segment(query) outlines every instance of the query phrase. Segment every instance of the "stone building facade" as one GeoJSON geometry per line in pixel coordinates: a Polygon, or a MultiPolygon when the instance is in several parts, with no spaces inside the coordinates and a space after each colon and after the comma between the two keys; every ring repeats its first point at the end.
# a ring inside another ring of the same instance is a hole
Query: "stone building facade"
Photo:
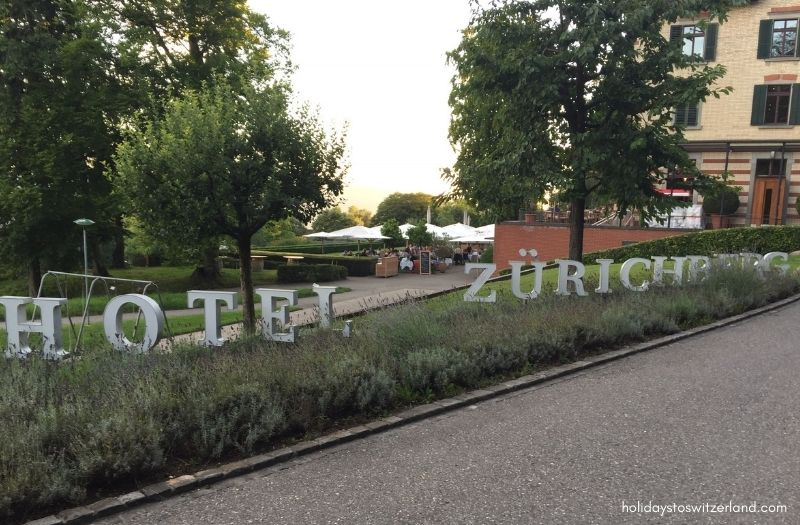
{"type": "MultiPolygon", "coordinates": [[[[664,28],[664,34],[672,39],[682,39],[685,53],[698,55],[710,64],[723,64],[728,71],[717,87],[732,86],[732,93],[708,100],[693,107],[676,108],[675,118],[685,125],[685,148],[703,173],[712,175],[731,174],[728,183],[741,188],[739,209],[731,223],[738,226],[766,224],[800,224],[795,204],[800,194],[800,44],[797,37],[800,24],[800,0],[753,0],[749,5],[732,9],[727,20],[722,24],[695,25],[703,19],[686,19],[664,28]]],[[[688,195],[696,202],[701,201],[698,195],[688,195]]]]}

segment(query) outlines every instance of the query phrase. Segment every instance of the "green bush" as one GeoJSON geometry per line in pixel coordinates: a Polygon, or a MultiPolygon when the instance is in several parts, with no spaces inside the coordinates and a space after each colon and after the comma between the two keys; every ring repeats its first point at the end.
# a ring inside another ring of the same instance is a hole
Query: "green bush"
{"type": "Polygon", "coordinates": [[[319,282],[327,282],[345,279],[348,275],[347,269],[343,266],[323,264],[294,264],[290,265],[282,265],[277,268],[277,279],[278,283],[319,282]]]}
{"type": "Polygon", "coordinates": [[[588,254],[584,256],[584,262],[589,265],[599,259],[612,259],[619,262],[635,257],[649,258],[656,255],[669,256],[698,255],[711,255],[721,253],[731,253],[750,252],[763,254],[775,251],[790,252],[800,249],[800,227],[786,226],[765,226],[749,228],[734,228],[690,233],[683,235],[638,243],[618,248],[588,254]]]}
{"type": "Polygon", "coordinates": [[[354,242],[350,243],[334,242],[310,242],[307,244],[296,244],[275,243],[265,246],[253,247],[254,250],[271,252],[275,253],[310,254],[329,254],[340,253],[344,251],[355,251],[363,248],[363,244],[354,242]]]}
{"type": "Polygon", "coordinates": [[[493,263],[493,246],[489,245],[482,251],[480,258],[480,263],[493,263]]]}
{"type": "Polygon", "coordinates": [[[304,254],[284,252],[257,251],[252,254],[266,257],[266,262],[277,262],[284,265],[286,261],[284,256],[289,255],[302,255],[304,263],[337,265],[346,268],[348,276],[369,276],[375,274],[375,266],[377,262],[377,258],[373,257],[358,257],[335,255],[311,254],[304,254]]]}
{"type": "Polygon", "coordinates": [[[738,191],[728,186],[717,192],[704,196],[703,205],[703,209],[704,213],[709,214],[732,215],[739,209],[740,203],[738,191]]]}

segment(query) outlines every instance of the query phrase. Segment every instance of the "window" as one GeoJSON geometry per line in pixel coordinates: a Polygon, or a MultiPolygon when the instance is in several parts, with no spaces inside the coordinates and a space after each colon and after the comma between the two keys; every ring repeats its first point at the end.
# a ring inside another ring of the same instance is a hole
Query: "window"
{"type": "Polygon", "coordinates": [[[798,18],[792,19],[770,20],[762,20],[760,24],[758,45],[757,58],[761,59],[774,58],[793,58],[798,57],[797,35],[798,31],[798,18]]]}
{"type": "Polygon", "coordinates": [[[789,104],[791,93],[791,85],[771,85],[767,87],[767,94],[764,121],[765,124],[784,124],[788,123],[789,104]]]}
{"type": "Polygon", "coordinates": [[[681,41],[684,55],[708,61],[715,61],[718,28],[718,24],[693,25],[673,25],[670,29],[670,41],[673,42],[681,41]]]}
{"type": "Polygon", "coordinates": [[[699,123],[699,105],[695,103],[696,104],[687,104],[676,107],[674,119],[676,125],[682,125],[686,127],[698,127],[699,123]]]}
{"type": "Polygon", "coordinates": [[[753,105],[751,119],[751,125],[791,125],[800,124],[800,84],[768,84],[754,86],[753,105]]]}
{"type": "Polygon", "coordinates": [[[683,53],[687,56],[693,56],[704,57],[705,47],[705,40],[706,36],[704,30],[696,26],[683,26],[683,53]]]}
{"type": "Polygon", "coordinates": [[[785,173],[787,165],[787,159],[756,159],[756,165],[755,176],[783,176],[785,173]]]}
{"type": "Polygon", "coordinates": [[[795,56],[798,20],[777,20],[773,22],[772,43],[770,57],[778,57],[795,56]]]}

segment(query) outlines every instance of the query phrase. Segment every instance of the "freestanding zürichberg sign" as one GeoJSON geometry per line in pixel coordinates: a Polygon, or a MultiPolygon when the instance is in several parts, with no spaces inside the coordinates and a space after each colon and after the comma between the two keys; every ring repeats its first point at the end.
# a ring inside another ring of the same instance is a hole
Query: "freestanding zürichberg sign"
{"type": "MultiPolygon", "coordinates": [[[[651,285],[664,286],[665,276],[669,275],[676,286],[684,282],[684,273],[688,266],[687,282],[694,282],[703,279],[713,267],[740,265],[744,268],[751,268],[765,279],[776,260],[786,261],[789,255],[784,252],[772,252],[765,255],[752,253],[724,254],[715,257],[699,256],[632,258],[622,263],[618,277],[621,287],[636,292],[645,292],[651,285]],[[632,270],[638,267],[651,271],[651,281],[644,280],[636,285],[631,279],[632,270]],[[665,264],[668,260],[672,263],[669,269],[665,264]]],[[[68,355],[63,346],[61,310],[66,303],[65,298],[37,298],[13,296],[0,296],[0,304],[5,310],[7,337],[6,357],[28,357],[33,351],[29,343],[29,333],[41,333],[43,342],[42,353],[47,359],[60,359],[68,355]],[[41,312],[39,321],[28,321],[26,307],[30,304],[35,305],[41,312]]],[[[106,305],[103,316],[104,333],[111,345],[121,351],[146,352],[158,343],[164,329],[164,314],[158,303],[148,296],[140,294],[128,294],[115,297],[106,305]],[[141,310],[145,321],[145,332],[141,342],[130,341],[124,334],[122,308],[127,304],[134,304],[141,310]]],[[[290,290],[259,288],[254,293],[261,298],[263,335],[267,340],[295,342],[296,329],[289,321],[289,308],[297,303],[297,291],[290,290]],[[278,307],[279,300],[284,300],[288,303],[278,307]]],[[[237,308],[235,292],[193,290],[187,292],[188,306],[193,308],[199,301],[204,307],[204,345],[221,346],[226,342],[221,336],[220,319],[221,304],[230,310],[237,308]]],[[[556,294],[587,296],[583,281],[586,268],[581,262],[569,260],[557,260],[558,276],[556,294]]],[[[523,300],[535,299],[541,292],[544,262],[532,262],[533,284],[530,291],[523,291],[521,287],[522,270],[526,261],[510,261],[512,294],[523,300]]],[[[477,268],[483,271],[464,294],[465,302],[496,302],[496,294],[493,290],[487,295],[478,295],[481,289],[496,271],[496,265],[489,263],[467,263],[465,273],[477,268]]],[[[316,285],[312,288],[319,298],[320,326],[330,327],[333,319],[333,296],[336,288],[316,285]]],[[[600,294],[612,293],[610,282],[611,259],[598,259],[599,273],[598,286],[593,292],[600,294]]],[[[774,267],[784,274],[788,271],[789,265],[784,264],[774,267]]],[[[520,255],[535,254],[535,250],[520,249],[520,255]]]]}

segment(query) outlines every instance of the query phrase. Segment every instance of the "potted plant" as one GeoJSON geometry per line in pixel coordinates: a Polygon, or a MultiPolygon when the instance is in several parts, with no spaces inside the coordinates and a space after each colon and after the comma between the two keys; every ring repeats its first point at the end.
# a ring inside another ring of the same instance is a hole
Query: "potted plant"
{"type": "Polygon", "coordinates": [[[718,229],[728,227],[728,218],[736,212],[740,205],[738,188],[725,185],[719,187],[713,191],[704,195],[703,206],[703,213],[709,215],[712,229],[718,229]]]}

